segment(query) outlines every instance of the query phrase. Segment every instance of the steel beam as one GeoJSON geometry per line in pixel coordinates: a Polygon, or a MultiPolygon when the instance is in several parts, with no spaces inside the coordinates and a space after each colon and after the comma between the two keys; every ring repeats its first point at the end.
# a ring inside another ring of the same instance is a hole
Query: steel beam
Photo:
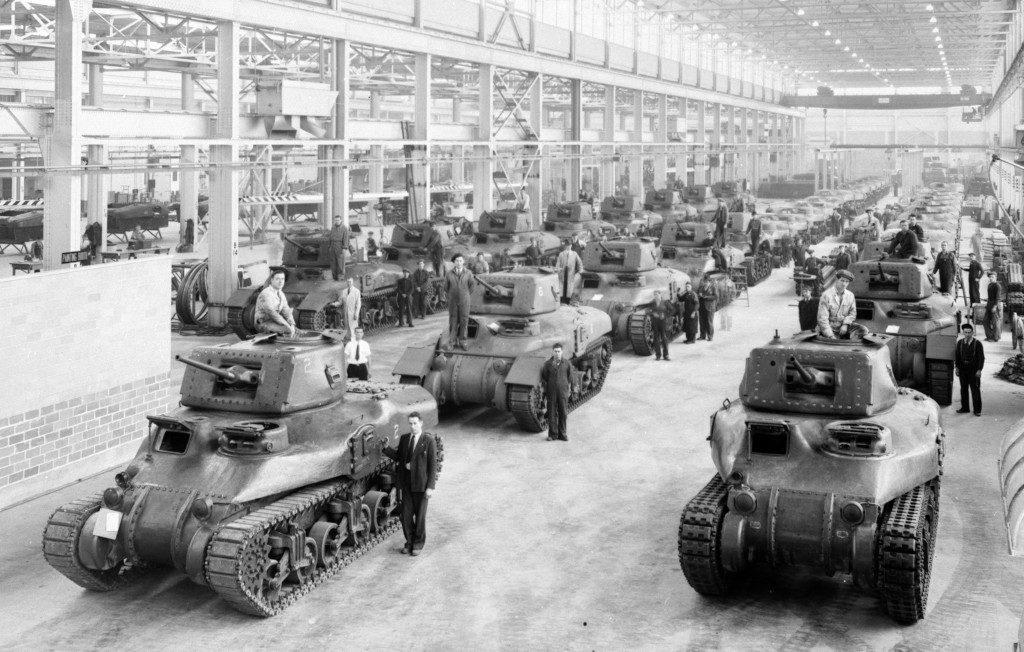
{"type": "Polygon", "coordinates": [[[782,105],[792,107],[819,108],[853,110],[904,110],[944,108],[987,104],[991,96],[983,93],[978,95],[968,94],[923,94],[863,95],[805,96],[783,95],[782,105]]]}

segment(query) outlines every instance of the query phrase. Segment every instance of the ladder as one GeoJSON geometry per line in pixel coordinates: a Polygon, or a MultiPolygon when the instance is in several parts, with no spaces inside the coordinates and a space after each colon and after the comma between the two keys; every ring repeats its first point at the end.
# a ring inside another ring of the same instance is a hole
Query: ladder
{"type": "Polygon", "coordinates": [[[734,287],[733,296],[734,301],[744,300],[747,307],[750,307],[749,294],[749,289],[747,281],[747,269],[744,267],[729,267],[729,273],[730,279],[734,287]]]}

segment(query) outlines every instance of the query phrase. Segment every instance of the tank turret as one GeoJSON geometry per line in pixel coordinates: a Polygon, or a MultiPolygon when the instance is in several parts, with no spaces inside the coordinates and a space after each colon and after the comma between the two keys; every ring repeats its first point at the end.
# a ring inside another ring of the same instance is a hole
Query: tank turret
{"type": "Polygon", "coordinates": [[[477,230],[478,235],[484,234],[507,235],[525,233],[535,230],[532,224],[532,216],[526,211],[508,209],[485,212],[479,218],[477,230]]]}
{"type": "Polygon", "coordinates": [[[858,298],[873,298],[899,300],[904,301],[925,299],[933,295],[932,283],[925,269],[918,265],[898,260],[863,260],[855,263],[848,269],[854,276],[848,289],[858,298]]]}
{"type": "Polygon", "coordinates": [[[630,236],[645,236],[660,237],[661,230],[665,219],[663,215],[646,209],[638,196],[630,195],[606,196],[601,204],[600,215],[601,219],[609,223],[620,233],[624,231],[630,236]]]}
{"type": "Polygon", "coordinates": [[[510,257],[517,263],[521,265],[527,264],[526,251],[532,240],[536,240],[542,255],[542,262],[553,261],[561,247],[561,240],[557,235],[534,227],[532,217],[529,212],[518,210],[497,210],[483,213],[479,218],[477,231],[467,245],[473,253],[482,252],[492,260],[507,249],[510,257]]]}
{"type": "Polygon", "coordinates": [[[741,586],[740,578],[753,566],[769,566],[777,573],[791,573],[792,566],[812,567],[829,576],[848,573],[859,587],[877,591],[893,620],[910,624],[924,617],[939,513],[938,503],[944,437],[938,404],[915,390],[896,386],[888,354],[891,336],[861,334],[859,328],[851,340],[825,339],[803,333],[787,339],[778,338],[750,351],[738,401],[728,401],[711,417],[710,452],[717,472],[685,507],[678,530],[678,559],[689,585],[700,594],[718,596],[741,586]]]}
{"type": "Polygon", "coordinates": [[[696,247],[705,248],[711,247],[714,243],[715,225],[711,223],[699,222],[686,222],[672,220],[663,227],[661,242],[664,257],[671,257],[666,248],[673,247],[692,248],[696,247]]]}
{"type": "Polygon", "coordinates": [[[599,236],[603,233],[612,234],[617,230],[613,225],[595,218],[591,204],[583,201],[556,203],[549,204],[543,226],[544,230],[561,238],[566,238],[579,235],[586,239],[599,236]]]}
{"type": "MultiPolygon", "coordinates": [[[[396,468],[384,449],[398,444],[398,436],[411,431],[410,417],[417,411],[426,430],[437,424],[437,403],[423,388],[362,381],[347,386],[341,367],[344,356],[340,334],[302,332],[294,337],[267,335],[229,345],[203,346],[178,359],[188,366],[182,381],[180,406],[164,414],[148,415],[148,433],[133,460],[113,478],[113,485],[98,495],[66,504],[55,511],[46,526],[43,555],[54,568],[88,590],[109,591],[127,587],[153,565],[177,568],[197,584],[210,587],[236,609],[256,616],[272,616],[399,529],[400,498],[395,485],[396,468]]],[[[438,471],[443,458],[443,443],[435,437],[434,468],[438,471]]]]}
{"type": "Polygon", "coordinates": [[[583,253],[583,267],[588,272],[614,272],[618,273],[639,272],[648,272],[655,269],[658,263],[658,252],[655,242],[648,240],[614,240],[606,242],[592,242],[587,244],[583,253]]]}

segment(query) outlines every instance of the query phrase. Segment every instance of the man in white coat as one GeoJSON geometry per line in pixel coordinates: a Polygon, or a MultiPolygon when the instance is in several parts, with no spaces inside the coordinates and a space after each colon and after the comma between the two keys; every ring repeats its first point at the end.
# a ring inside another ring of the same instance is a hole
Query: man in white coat
{"type": "Polygon", "coordinates": [[[572,248],[570,241],[566,241],[562,250],[557,257],[556,266],[558,273],[562,304],[569,304],[574,293],[583,269],[582,261],[577,253],[572,248]]]}
{"type": "Polygon", "coordinates": [[[856,316],[856,301],[853,293],[847,290],[848,285],[853,279],[853,274],[846,270],[840,270],[837,274],[833,286],[821,293],[817,317],[819,334],[830,339],[849,337],[849,329],[856,316]]]}
{"type": "Polygon", "coordinates": [[[331,305],[335,307],[344,307],[345,323],[345,327],[349,334],[349,339],[352,340],[355,336],[355,330],[359,325],[359,321],[361,310],[361,294],[358,288],[355,287],[354,279],[350,277],[346,280],[347,286],[339,291],[337,299],[331,305]]]}

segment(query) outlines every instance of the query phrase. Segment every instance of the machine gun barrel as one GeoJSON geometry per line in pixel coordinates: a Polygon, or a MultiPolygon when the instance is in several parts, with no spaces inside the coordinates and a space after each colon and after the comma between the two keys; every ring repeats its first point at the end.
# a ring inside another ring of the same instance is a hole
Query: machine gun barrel
{"type": "Polygon", "coordinates": [[[237,367],[232,367],[228,370],[221,369],[195,360],[183,357],[179,355],[175,355],[176,360],[193,367],[212,374],[231,384],[239,382],[254,384],[258,382],[258,378],[255,372],[237,367]]]}
{"type": "Polygon", "coordinates": [[[796,357],[791,355],[789,358],[789,362],[793,365],[800,377],[803,383],[808,384],[812,384],[817,380],[816,376],[812,373],[798,361],[796,357]]]}

